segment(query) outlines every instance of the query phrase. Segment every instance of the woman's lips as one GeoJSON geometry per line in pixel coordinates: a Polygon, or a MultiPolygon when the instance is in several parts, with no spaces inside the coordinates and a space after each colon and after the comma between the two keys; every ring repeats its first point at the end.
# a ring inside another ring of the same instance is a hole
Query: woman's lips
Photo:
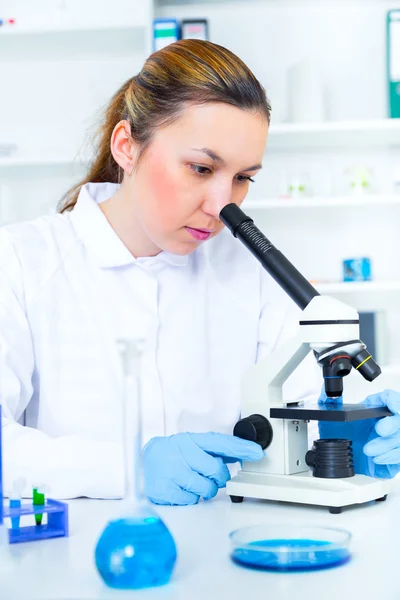
{"type": "Polygon", "coordinates": [[[199,241],[203,241],[209,238],[210,237],[212,232],[210,231],[188,227],[185,227],[185,228],[191,236],[195,239],[199,241]]]}

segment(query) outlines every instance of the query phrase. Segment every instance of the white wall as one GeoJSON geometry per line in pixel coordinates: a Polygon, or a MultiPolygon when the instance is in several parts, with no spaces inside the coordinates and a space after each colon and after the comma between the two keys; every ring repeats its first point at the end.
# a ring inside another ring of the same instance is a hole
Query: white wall
{"type": "MultiPolygon", "coordinates": [[[[7,38],[0,34],[0,143],[16,143],[21,154],[56,156],[79,153],[102,107],[121,83],[139,70],[149,48],[149,39],[143,37],[150,33],[152,0],[34,0],[2,0],[2,14],[16,17],[19,25],[41,29],[64,26],[79,28],[96,25],[104,28],[101,33],[16,36],[7,38]],[[131,25],[136,19],[146,20],[148,31],[138,36],[108,26],[131,25]]],[[[247,62],[265,86],[272,102],[273,125],[288,118],[288,70],[297,60],[310,56],[318,60],[328,92],[327,120],[386,118],[385,29],[386,11],[394,5],[387,0],[268,0],[188,2],[155,0],[155,16],[209,17],[211,40],[231,49],[247,62]]],[[[300,209],[252,213],[261,229],[311,279],[341,279],[341,258],[357,255],[372,257],[374,278],[400,280],[400,262],[398,237],[399,205],[385,207],[300,209]]],[[[392,172],[400,162],[400,148],[349,148],[267,151],[263,170],[251,190],[250,198],[275,197],[282,193],[287,178],[297,171],[307,173],[314,194],[347,194],[348,190],[344,170],[355,163],[373,167],[375,192],[392,192],[392,172]]],[[[67,163],[57,166],[0,168],[0,222],[32,218],[54,207],[64,192],[85,170],[67,163]]],[[[400,321],[392,303],[388,341],[391,362],[400,362],[397,340],[400,334],[400,321]]]]}

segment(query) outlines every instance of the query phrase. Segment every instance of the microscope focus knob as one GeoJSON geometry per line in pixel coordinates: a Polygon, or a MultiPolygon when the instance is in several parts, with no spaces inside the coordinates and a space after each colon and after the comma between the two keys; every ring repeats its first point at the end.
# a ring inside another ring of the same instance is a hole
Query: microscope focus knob
{"type": "Polygon", "coordinates": [[[238,421],[235,426],[233,431],[233,435],[240,438],[256,442],[264,449],[265,449],[271,444],[273,436],[273,431],[272,426],[266,417],[258,414],[253,414],[238,421]]]}

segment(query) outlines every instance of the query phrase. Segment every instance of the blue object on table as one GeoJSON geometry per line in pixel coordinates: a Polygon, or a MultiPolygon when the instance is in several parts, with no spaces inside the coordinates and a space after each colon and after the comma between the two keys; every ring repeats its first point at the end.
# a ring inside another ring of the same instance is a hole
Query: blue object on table
{"type": "Polygon", "coordinates": [[[50,538],[68,536],[68,504],[48,498],[45,504],[38,507],[34,506],[32,502],[26,502],[22,503],[19,499],[11,499],[9,507],[3,507],[2,466],[2,445],[1,434],[2,430],[1,409],[0,405],[0,525],[4,523],[4,518],[9,518],[12,526],[8,530],[9,544],[32,541],[36,541],[50,538]],[[20,526],[20,518],[27,515],[35,515],[39,513],[47,513],[47,523],[39,527],[35,525],[29,526],[20,526]]]}
{"type": "Polygon", "coordinates": [[[356,281],[371,281],[371,263],[370,259],[365,257],[357,258],[347,259],[343,260],[343,281],[347,282],[356,281]]]}
{"type": "Polygon", "coordinates": [[[95,564],[107,586],[119,589],[141,589],[149,587],[165,585],[170,580],[177,556],[176,546],[171,534],[161,519],[156,516],[145,516],[141,518],[135,517],[120,518],[108,523],[101,536],[95,550],[95,564]]]}
{"type": "Polygon", "coordinates": [[[232,547],[231,558],[236,564],[255,569],[274,571],[294,571],[317,570],[342,565],[349,561],[350,557],[349,545],[351,534],[344,530],[319,527],[307,527],[284,525],[264,525],[244,528],[230,533],[232,547]]]}
{"type": "Polygon", "coordinates": [[[250,543],[258,546],[253,551],[251,547],[243,548],[238,548],[231,553],[232,560],[238,564],[257,569],[283,571],[315,570],[342,565],[350,559],[350,555],[347,549],[343,549],[329,550],[329,542],[317,540],[292,539],[290,540],[264,540],[250,543]],[[283,543],[287,554],[286,563],[282,566],[280,555],[276,550],[276,544],[283,543]],[[310,553],[314,554],[315,558],[311,563],[310,561],[310,553]],[[262,545],[265,549],[265,552],[260,553],[259,549],[262,545]]]}
{"type": "MultiPolygon", "coordinates": [[[[321,439],[334,438],[344,438],[352,441],[353,454],[355,473],[367,475],[373,477],[388,479],[392,478],[400,472],[400,393],[393,390],[387,389],[382,392],[368,396],[360,405],[370,408],[381,407],[387,407],[393,415],[375,419],[369,419],[345,423],[319,421],[318,426],[321,439]]],[[[333,410],[342,406],[342,399],[328,399],[323,389],[318,402],[321,408],[327,408],[331,406],[333,410]]]]}
{"type": "Polygon", "coordinates": [[[20,507],[4,507],[4,518],[8,517],[12,520],[28,515],[34,515],[38,513],[47,514],[47,523],[41,525],[23,526],[16,528],[12,528],[8,530],[10,544],[15,543],[35,541],[51,538],[68,536],[68,506],[66,503],[51,499],[47,499],[46,503],[40,507],[36,507],[31,503],[27,502],[22,503],[20,507]]]}
{"type": "Polygon", "coordinates": [[[170,581],[177,558],[177,553],[174,539],[166,525],[154,511],[145,497],[142,488],[142,415],[143,397],[141,379],[141,363],[145,340],[141,338],[126,338],[117,341],[123,379],[120,389],[121,396],[122,430],[124,457],[124,473],[125,485],[124,500],[117,508],[118,513],[106,524],[95,546],[94,556],[96,568],[104,582],[110,587],[120,589],[139,589],[163,585],[170,581]]]}

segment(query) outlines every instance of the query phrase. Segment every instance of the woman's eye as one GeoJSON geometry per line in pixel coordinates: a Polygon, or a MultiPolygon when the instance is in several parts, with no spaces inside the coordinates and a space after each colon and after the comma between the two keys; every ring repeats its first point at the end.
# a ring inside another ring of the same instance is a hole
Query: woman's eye
{"type": "Polygon", "coordinates": [[[200,175],[204,175],[212,172],[211,171],[209,168],[199,165],[191,164],[190,167],[196,174],[200,175]]]}
{"type": "Polygon", "coordinates": [[[238,181],[242,183],[246,182],[247,181],[254,182],[254,178],[253,180],[250,176],[238,175],[237,178],[238,181]]]}

